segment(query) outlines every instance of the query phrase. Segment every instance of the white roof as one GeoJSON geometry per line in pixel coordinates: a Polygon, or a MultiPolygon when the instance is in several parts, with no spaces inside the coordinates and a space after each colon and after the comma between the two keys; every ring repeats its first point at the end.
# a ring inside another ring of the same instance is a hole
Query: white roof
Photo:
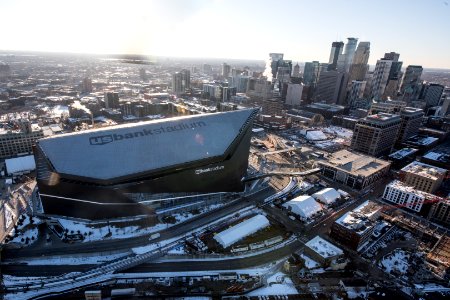
{"type": "Polygon", "coordinates": [[[331,204],[341,197],[340,193],[333,188],[326,188],[319,191],[312,195],[312,197],[318,201],[323,203],[326,204],[331,204]]]}
{"type": "Polygon", "coordinates": [[[311,196],[307,196],[303,195],[303,196],[296,197],[296,198],[285,203],[285,204],[282,205],[287,208],[290,207],[292,212],[293,213],[303,218],[308,218],[315,214],[316,213],[322,210],[322,209],[321,205],[314,200],[311,196]]]}
{"type": "Polygon", "coordinates": [[[305,134],[306,139],[313,141],[322,140],[326,140],[327,138],[327,137],[322,131],[314,130],[315,131],[311,130],[307,131],[302,130],[301,132],[304,136],[305,134]]]}
{"type": "Polygon", "coordinates": [[[221,232],[214,236],[214,238],[218,243],[222,245],[223,248],[226,248],[234,244],[240,240],[270,225],[269,220],[265,216],[261,215],[257,215],[253,217],[235,225],[221,232]]]}
{"type": "Polygon", "coordinates": [[[420,176],[429,178],[433,180],[437,180],[439,176],[440,177],[441,177],[445,175],[447,171],[446,169],[436,167],[431,165],[416,161],[414,161],[400,170],[402,171],[412,173],[420,176]]]}
{"type": "Polygon", "coordinates": [[[330,258],[344,254],[342,250],[331,243],[325,240],[319,236],[316,236],[305,244],[305,246],[306,246],[324,258],[330,258]]]}
{"type": "Polygon", "coordinates": [[[30,171],[35,170],[36,167],[34,158],[33,154],[28,156],[20,157],[16,158],[8,159],[5,160],[6,168],[8,174],[15,174],[30,171]]]}

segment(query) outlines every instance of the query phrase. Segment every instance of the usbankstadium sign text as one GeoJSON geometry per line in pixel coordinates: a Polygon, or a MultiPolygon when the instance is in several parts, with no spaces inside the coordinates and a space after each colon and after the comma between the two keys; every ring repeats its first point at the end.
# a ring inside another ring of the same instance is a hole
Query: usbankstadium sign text
{"type": "Polygon", "coordinates": [[[145,128],[139,131],[130,132],[122,133],[116,133],[104,135],[94,136],[89,138],[90,145],[103,145],[117,141],[125,140],[134,138],[145,137],[163,134],[172,132],[181,131],[185,130],[198,128],[207,126],[203,120],[198,122],[188,123],[180,123],[176,125],[172,126],[162,126],[158,128],[145,128]]]}

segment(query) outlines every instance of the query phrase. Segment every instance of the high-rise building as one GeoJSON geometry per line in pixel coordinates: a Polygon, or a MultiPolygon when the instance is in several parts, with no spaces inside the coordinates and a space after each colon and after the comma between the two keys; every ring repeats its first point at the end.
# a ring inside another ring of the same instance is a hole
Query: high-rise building
{"type": "Polygon", "coordinates": [[[353,57],[352,63],[351,63],[349,71],[349,82],[352,82],[354,80],[359,81],[363,81],[366,73],[368,69],[368,61],[370,53],[370,42],[360,42],[353,57]]]}
{"type": "Polygon", "coordinates": [[[441,199],[443,200],[436,202],[438,203],[433,204],[430,210],[429,217],[431,220],[439,222],[444,224],[448,226],[450,226],[450,199],[441,199]]]}
{"type": "Polygon", "coordinates": [[[372,103],[368,114],[370,115],[379,113],[400,114],[400,111],[404,109],[407,105],[407,103],[403,101],[399,100],[386,100],[388,101],[380,102],[374,102],[372,103]]]}
{"type": "Polygon", "coordinates": [[[119,108],[119,94],[116,92],[105,92],[104,97],[105,108],[110,109],[115,109],[119,108]]]}
{"type": "Polygon", "coordinates": [[[388,94],[391,94],[396,81],[398,87],[398,83],[401,70],[401,66],[402,62],[398,62],[399,54],[394,52],[389,53],[385,53],[385,56],[381,59],[377,61],[372,80],[372,85],[371,98],[378,101],[382,99],[386,99],[386,94],[385,92],[390,80],[391,81],[390,86],[388,94]]]}
{"type": "Polygon", "coordinates": [[[203,64],[202,69],[203,73],[207,74],[211,74],[212,72],[212,66],[209,64],[203,64]]]}
{"type": "Polygon", "coordinates": [[[400,111],[401,123],[398,136],[397,142],[400,143],[405,141],[409,138],[417,134],[422,123],[422,120],[424,113],[422,109],[410,107],[406,107],[400,111]]]}
{"type": "Polygon", "coordinates": [[[378,113],[380,114],[371,115],[359,120],[356,124],[352,138],[351,148],[357,151],[377,157],[381,155],[389,154],[394,146],[400,126],[401,122],[400,116],[386,113],[378,113]]]}
{"type": "Polygon", "coordinates": [[[317,60],[312,62],[306,62],[305,65],[303,74],[303,78],[304,84],[310,86],[315,87],[319,78],[320,64],[317,60]]]}
{"type": "Polygon", "coordinates": [[[288,83],[287,85],[287,89],[286,102],[285,102],[287,105],[296,106],[300,105],[303,89],[303,84],[298,84],[288,83]]]}
{"type": "Polygon", "coordinates": [[[267,115],[273,116],[278,115],[282,115],[283,111],[283,102],[278,99],[274,98],[272,99],[264,100],[262,104],[262,114],[267,115]]]}
{"type": "Polygon", "coordinates": [[[190,89],[190,70],[184,69],[183,70],[172,75],[172,92],[177,94],[180,93],[184,93],[186,89],[190,89]]]}
{"type": "Polygon", "coordinates": [[[9,65],[2,62],[0,62],[0,80],[4,80],[9,78],[11,75],[11,69],[9,65]]]}
{"type": "Polygon", "coordinates": [[[89,93],[93,91],[92,80],[89,78],[84,78],[82,82],[81,87],[82,93],[89,93]]]}
{"type": "Polygon", "coordinates": [[[346,73],[335,71],[325,71],[321,72],[314,96],[314,100],[317,102],[324,102],[332,104],[343,104],[345,97],[346,88],[347,84],[348,76],[346,73]]]}
{"type": "Polygon", "coordinates": [[[336,70],[339,57],[342,53],[344,47],[344,43],[342,41],[340,42],[333,42],[330,54],[328,70],[336,70]]]}
{"type": "Polygon", "coordinates": [[[345,45],[344,49],[344,53],[339,56],[337,66],[337,70],[341,72],[349,72],[350,66],[352,62],[354,57],[358,39],[357,38],[349,37],[347,42],[345,45]]]}
{"type": "Polygon", "coordinates": [[[443,85],[435,83],[430,83],[426,85],[424,94],[424,98],[423,98],[425,102],[427,107],[437,106],[439,105],[445,88],[443,85]]]}
{"type": "Polygon", "coordinates": [[[397,204],[398,206],[412,210],[416,212],[420,212],[422,208],[424,203],[428,200],[434,198],[434,196],[428,193],[416,190],[415,188],[404,183],[398,180],[395,180],[388,184],[385,188],[382,198],[387,201],[397,204]]]}
{"type": "Polygon", "coordinates": [[[283,53],[269,53],[269,61],[264,75],[268,78],[269,81],[272,81],[272,79],[276,78],[277,72],[278,72],[278,68],[280,63],[283,59],[284,55],[283,53]]]}
{"type": "Polygon", "coordinates": [[[222,65],[221,74],[222,76],[226,78],[226,77],[230,76],[231,68],[231,66],[226,63],[223,63],[222,65]]]}
{"type": "Polygon", "coordinates": [[[355,109],[358,108],[356,104],[358,100],[364,98],[364,92],[366,85],[366,81],[361,81],[353,80],[350,85],[350,89],[347,98],[347,103],[351,109],[355,109]]]}
{"type": "Polygon", "coordinates": [[[421,77],[423,70],[422,66],[414,65],[409,65],[406,69],[405,74],[404,74],[400,91],[403,96],[403,100],[409,102],[417,100],[419,93],[419,85],[421,77]]]}
{"type": "Polygon", "coordinates": [[[283,83],[287,83],[290,82],[291,75],[292,71],[292,61],[290,60],[282,60],[278,61],[278,68],[276,76],[277,82],[278,80],[278,85],[279,87],[283,86],[283,83]]]}
{"type": "Polygon", "coordinates": [[[391,68],[386,86],[385,91],[384,89],[383,99],[392,98],[396,99],[400,86],[400,82],[402,77],[402,73],[401,69],[402,65],[402,62],[401,62],[396,61],[392,62],[391,68]]]}
{"type": "Polygon", "coordinates": [[[419,190],[429,193],[434,193],[441,185],[446,175],[447,171],[446,169],[440,168],[420,162],[414,161],[400,170],[399,176],[402,182],[419,190]]]}
{"type": "Polygon", "coordinates": [[[236,87],[222,87],[222,102],[227,102],[231,100],[231,97],[236,95],[236,87]]]}
{"type": "Polygon", "coordinates": [[[293,70],[292,77],[300,77],[300,65],[299,67],[298,63],[294,66],[293,70]]]}
{"type": "Polygon", "coordinates": [[[45,133],[42,128],[35,124],[31,124],[29,120],[23,119],[19,121],[20,129],[0,129],[0,157],[1,159],[13,157],[19,155],[29,154],[32,153],[32,147],[38,139],[44,137],[45,133]]]}
{"type": "Polygon", "coordinates": [[[247,92],[248,84],[250,77],[251,76],[240,75],[235,76],[231,77],[231,81],[229,82],[231,87],[236,87],[237,91],[237,93],[243,93],[247,92]]]}

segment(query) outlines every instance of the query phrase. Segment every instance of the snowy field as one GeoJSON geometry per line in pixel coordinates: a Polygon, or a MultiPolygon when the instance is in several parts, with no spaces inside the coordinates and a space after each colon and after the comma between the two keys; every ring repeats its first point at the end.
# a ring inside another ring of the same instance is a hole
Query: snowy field
{"type": "Polygon", "coordinates": [[[85,237],[84,242],[88,242],[111,239],[121,239],[134,237],[149,234],[155,232],[160,231],[169,227],[167,224],[156,224],[155,226],[144,228],[137,226],[116,227],[112,224],[100,227],[96,227],[90,226],[86,223],[74,221],[66,219],[58,219],[61,225],[69,230],[68,234],[74,234],[79,233],[85,237]]]}
{"type": "Polygon", "coordinates": [[[304,254],[299,255],[305,260],[305,267],[308,269],[314,269],[320,267],[320,264],[307,256],[304,254]]]}
{"type": "Polygon", "coordinates": [[[353,135],[353,131],[352,130],[336,126],[329,126],[325,128],[323,128],[323,132],[336,135],[338,137],[346,139],[351,139],[353,135]]]}
{"type": "Polygon", "coordinates": [[[95,264],[101,264],[113,260],[127,256],[130,253],[118,253],[120,254],[102,255],[85,255],[77,257],[75,256],[69,257],[63,256],[57,257],[53,256],[50,258],[31,258],[20,261],[26,263],[29,265],[72,265],[95,264]]]}
{"type": "Polygon", "coordinates": [[[298,292],[294,285],[292,281],[288,276],[280,272],[278,272],[268,278],[267,279],[267,284],[265,287],[259,288],[246,294],[246,296],[262,296],[275,295],[279,296],[282,295],[286,295],[297,294],[298,292]]]}
{"type": "MultiPolygon", "coordinates": [[[[98,227],[91,226],[87,223],[65,219],[58,219],[61,225],[69,230],[68,234],[75,234],[79,233],[85,237],[83,242],[90,242],[109,239],[125,239],[149,234],[163,230],[188,220],[199,215],[199,214],[185,213],[176,213],[172,215],[176,220],[176,222],[172,224],[160,223],[155,225],[155,226],[144,228],[137,226],[116,227],[113,223],[104,226],[98,227]]],[[[223,206],[223,204],[216,204],[208,206],[199,209],[200,215],[212,210],[223,206]]]]}
{"type": "Polygon", "coordinates": [[[12,243],[21,245],[25,246],[26,245],[30,245],[35,242],[38,238],[38,233],[39,235],[37,225],[43,222],[37,217],[33,217],[33,224],[30,223],[30,219],[28,215],[21,215],[18,220],[23,219],[22,224],[17,226],[17,230],[12,229],[8,236],[14,236],[15,233],[17,233],[16,237],[9,241],[10,245],[12,243]],[[26,242],[28,237],[28,243],[26,242]]]}
{"type": "Polygon", "coordinates": [[[379,267],[385,271],[385,272],[390,273],[393,271],[396,271],[402,274],[406,274],[407,271],[409,267],[409,265],[408,261],[410,257],[409,253],[405,251],[400,249],[396,249],[391,253],[383,257],[379,263],[379,267]]]}

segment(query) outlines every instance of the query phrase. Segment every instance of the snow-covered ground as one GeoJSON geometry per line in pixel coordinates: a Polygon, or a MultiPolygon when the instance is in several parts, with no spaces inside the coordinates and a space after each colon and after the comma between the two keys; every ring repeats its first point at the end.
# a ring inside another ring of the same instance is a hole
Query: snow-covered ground
{"type": "Polygon", "coordinates": [[[314,269],[320,267],[320,264],[304,254],[299,255],[305,260],[305,267],[308,269],[314,269]]]}
{"type": "Polygon", "coordinates": [[[36,241],[38,237],[39,232],[37,227],[34,227],[27,230],[23,231],[22,231],[13,239],[8,243],[14,243],[22,245],[30,245],[36,241]],[[27,244],[27,240],[28,238],[28,242],[27,244]]]}
{"type": "Polygon", "coordinates": [[[327,133],[334,134],[339,137],[342,138],[348,139],[352,138],[353,134],[353,132],[352,130],[336,126],[328,126],[324,128],[323,127],[323,132],[327,133]]]}
{"type": "Polygon", "coordinates": [[[8,242],[18,244],[25,246],[26,245],[30,245],[35,242],[38,238],[39,231],[38,230],[37,225],[43,222],[38,218],[33,216],[33,224],[30,223],[30,219],[29,215],[21,215],[18,220],[22,220],[22,224],[17,226],[17,230],[12,229],[8,236],[14,236],[17,232],[17,236],[8,242]],[[26,242],[28,237],[28,243],[26,242]]]}
{"type": "Polygon", "coordinates": [[[409,253],[405,251],[400,249],[396,249],[391,253],[383,257],[378,264],[385,272],[390,273],[395,270],[396,271],[402,274],[406,274],[407,271],[409,267],[408,258],[409,260],[410,255],[409,253]]]}
{"type": "Polygon", "coordinates": [[[168,251],[168,254],[185,254],[187,253],[185,249],[184,245],[179,245],[181,246],[178,246],[168,251]]]}
{"type": "Polygon", "coordinates": [[[118,254],[104,255],[98,256],[100,255],[96,255],[88,256],[90,255],[76,256],[71,257],[67,256],[61,256],[57,257],[53,256],[50,258],[41,257],[37,258],[29,258],[25,260],[21,260],[20,262],[26,263],[29,265],[71,265],[94,264],[100,264],[126,256],[130,253],[120,253],[118,254]]]}
{"type": "Polygon", "coordinates": [[[62,219],[58,219],[61,225],[69,230],[68,234],[74,234],[79,233],[85,237],[84,242],[89,242],[102,240],[109,239],[121,239],[134,237],[148,234],[166,229],[169,226],[166,224],[156,224],[155,226],[144,228],[137,226],[115,227],[114,224],[98,227],[94,227],[86,223],[60,218],[62,219]]]}
{"type": "Polygon", "coordinates": [[[279,296],[282,295],[286,295],[297,294],[298,292],[294,285],[292,281],[288,276],[283,273],[278,272],[267,278],[267,284],[265,287],[259,288],[250,292],[245,295],[250,296],[260,296],[275,295],[279,296]]]}
{"type": "MultiPolygon", "coordinates": [[[[58,219],[61,225],[69,230],[68,234],[75,234],[79,233],[85,237],[84,242],[90,242],[108,239],[122,239],[140,236],[149,234],[163,230],[188,220],[199,215],[195,215],[189,212],[184,213],[176,213],[172,215],[176,220],[176,223],[170,224],[160,223],[148,228],[143,228],[139,226],[134,226],[116,227],[113,223],[103,226],[93,226],[87,223],[65,219],[58,219]]],[[[224,205],[225,204],[216,204],[208,206],[199,209],[200,214],[216,209],[224,205]]]]}
{"type": "Polygon", "coordinates": [[[366,299],[367,295],[371,293],[372,292],[361,291],[357,291],[353,289],[349,289],[348,291],[347,289],[347,294],[349,299],[355,299],[357,298],[362,299],[366,299]]]}
{"type": "Polygon", "coordinates": [[[223,206],[224,204],[222,203],[218,203],[220,204],[214,204],[209,206],[203,207],[199,209],[199,214],[193,214],[190,212],[180,213],[176,213],[172,215],[176,220],[177,221],[173,224],[169,224],[172,226],[176,224],[184,222],[188,220],[201,214],[205,213],[223,206]]]}

